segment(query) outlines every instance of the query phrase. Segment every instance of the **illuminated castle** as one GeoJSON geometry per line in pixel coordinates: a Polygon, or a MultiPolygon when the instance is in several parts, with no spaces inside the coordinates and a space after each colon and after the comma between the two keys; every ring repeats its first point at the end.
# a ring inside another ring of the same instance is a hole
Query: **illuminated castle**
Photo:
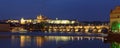
{"type": "Polygon", "coordinates": [[[45,17],[40,14],[41,15],[37,16],[37,23],[45,22],[46,21],[46,17],[45,17]]]}
{"type": "Polygon", "coordinates": [[[36,17],[38,18],[31,20],[33,19],[27,19],[21,18],[20,23],[23,24],[34,23],[32,24],[44,22],[51,24],[73,24],[77,21],[71,20],[61,20],[57,18],[55,19],[47,19],[47,17],[40,15],[38,16],[36,17]]]}
{"type": "Polygon", "coordinates": [[[36,19],[27,19],[21,18],[20,20],[20,24],[24,24],[33,23],[39,23],[47,21],[46,20],[45,21],[46,17],[44,17],[41,15],[39,15],[39,17],[38,15],[36,19]]]}

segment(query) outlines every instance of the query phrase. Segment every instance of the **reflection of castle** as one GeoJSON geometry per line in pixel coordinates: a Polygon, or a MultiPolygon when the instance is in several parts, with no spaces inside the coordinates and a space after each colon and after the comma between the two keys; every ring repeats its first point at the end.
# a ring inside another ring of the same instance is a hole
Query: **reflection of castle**
{"type": "Polygon", "coordinates": [[[112,32],[120,32],[120,6],[118,6],[113,10],[111,11],[110,16],[110,26],[112,30],[112,32]]]}
{"type": "MultiPolygon", "coordinates": [[[[11,37],[12,41],[12,44],[15,44],[19,42],[20,43],[20,47],[22,48],[26,48],[24,47],[28,45],[29,46],[31,46],[33,42],[34,42],[35,45],[39,47],[37,48],[39,48],[43,45],[46,40],[43,36],[30,36],[20,35],[22,36],[10,36],[9,39],[11,37]],[[19,37],[19,41],[14,41],[18,39],[19,37]],[[32,41],[33,39],[34,41],[32,41]]],[[[2,37],[4,37],[3,35],[2,37]]],[[[1,36],[0,35],[0,37],[1,37],[1,36]]],[[[5,37],[6,39],[6,36],[5,37]]]]}

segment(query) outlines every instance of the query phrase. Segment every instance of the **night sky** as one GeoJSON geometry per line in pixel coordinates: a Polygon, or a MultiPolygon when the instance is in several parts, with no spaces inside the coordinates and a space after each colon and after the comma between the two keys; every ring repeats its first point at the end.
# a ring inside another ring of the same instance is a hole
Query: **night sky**
{"type": "Polygon", "coordinates": [[[28,18],[36,18],[37,15],[41,14],[50,18],[55,19],[56,17],[60,19],[78,19],[80,21],[109,21],[109,18],[110,10],[114,8],[115,6],[120,4],[120,1],[118,0],[0,0],[0,19],[20,19],[21,17],[28,18]]]}

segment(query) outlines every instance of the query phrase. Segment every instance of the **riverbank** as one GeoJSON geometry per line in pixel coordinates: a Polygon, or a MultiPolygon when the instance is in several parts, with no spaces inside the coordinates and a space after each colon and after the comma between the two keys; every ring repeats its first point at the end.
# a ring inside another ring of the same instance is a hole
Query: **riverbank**
{"type": "Polygon", "coordinates": [[[108,33],[108,36],[104,37],[108,39],[106,40],[109,42],[116,42],[120,43],[120,33],[108,33]]]}

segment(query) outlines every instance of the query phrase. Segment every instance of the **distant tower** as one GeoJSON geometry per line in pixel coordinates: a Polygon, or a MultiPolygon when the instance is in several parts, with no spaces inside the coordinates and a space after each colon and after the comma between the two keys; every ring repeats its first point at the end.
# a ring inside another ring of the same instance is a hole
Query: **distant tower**
{"type": "Polygon", "coordinates": [[[37,19],[41,19],[39,20],[43,19],[43,16],[41,14],[38,16],[37,15],[37,19]]]}
{"type": "Polygon", "coordinates": [[[41,15],[37,16],[37,23],[40,23],[45,21],[46,17],[45,17],[40,14],[41,15]]]}
{"type": "Polygon", "coordinates": [[[21,18],[20,22],[21,24],[25,24],[25,22],[24,18],[21,18]]]}
{"type": "Polygon", "coordinates": [[[120,6],[118,6],[113,10],[111,11],[110,16],[110,27],[112,32],[120,32],[120,6]]]}

